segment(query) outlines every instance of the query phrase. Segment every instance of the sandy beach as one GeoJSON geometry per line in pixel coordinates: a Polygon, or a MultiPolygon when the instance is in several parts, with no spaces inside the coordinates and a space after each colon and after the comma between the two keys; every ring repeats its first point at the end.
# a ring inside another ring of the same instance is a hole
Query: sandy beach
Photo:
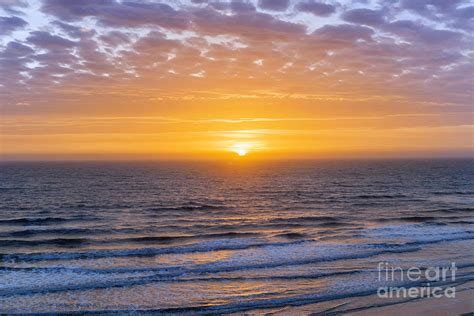
{"type": "Polygon", "coordinates": [[[349,313],[349,315],[359,316],[386,315],[384,316],[407,315],[430,315],[435,316],[458,315],[474,315],[474,289],[467,289],[457,293],[456,298],[430,298],[415,300],[410,302],[390,305],[357,312],[349,313]]]}
{"type": "Polygon", "coordinates": [[[288,315],[337,315],[370,316],[387,315],[391,316],[406,315],[414,316],[423,315],[445,316],[450,315],[458,315],[469,316],[474,314],[474,282],[468,282],[456,287],[456,298],[430,298],[408,299],[382,299],[374,295],[358,296],[299,306],[288,306],[283,308],[262,310],[257,313],[251,315],[277,315],[281,316],[288,315]]]}

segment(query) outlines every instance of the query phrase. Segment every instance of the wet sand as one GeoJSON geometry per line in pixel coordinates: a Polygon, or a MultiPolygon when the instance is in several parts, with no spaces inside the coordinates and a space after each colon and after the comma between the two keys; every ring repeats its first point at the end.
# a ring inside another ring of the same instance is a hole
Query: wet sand
{"type": "Polygon", "coordinates": [[[456,293],[456,298],[429,298],[381,307],[366,310],[352,313],[348,315],[360,316],[373,315],[395,316],[402,315],[427,315],[436,316],[459,315],[474,315],[474,289],[465,290],[456,293]]]}

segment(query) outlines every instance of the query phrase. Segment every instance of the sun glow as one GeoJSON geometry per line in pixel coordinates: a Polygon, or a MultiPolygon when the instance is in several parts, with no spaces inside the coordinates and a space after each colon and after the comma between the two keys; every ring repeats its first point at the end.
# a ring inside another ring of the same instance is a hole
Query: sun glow
{"type": "Polygon", "coordinates": [[[240,156],[245,156],[247,153],[248,152],[244,149],[239,149],[235,152],[240,156]]]}
{"type": "Polygon", "coordinates": [[[246,156],[248,153],[251,147],[251,145],[246,143],[237,143],[236,145],[235,143],[232,149],[233,152],[238,153],[236,154],[242,157],[242,156],[246,156]]]}

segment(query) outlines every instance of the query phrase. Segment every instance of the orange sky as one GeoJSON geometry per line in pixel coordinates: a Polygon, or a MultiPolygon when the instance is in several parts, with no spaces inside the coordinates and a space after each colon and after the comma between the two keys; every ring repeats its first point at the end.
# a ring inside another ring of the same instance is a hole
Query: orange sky
{"type": "Polygon", "coordinates": [[[130,4],[108,1],[77,5],[67,1],[45,0],[10,2],[3,4],[0,62],[0,108],[1,112],[0,152],[3,159],[160,158],[211,158],[236,156],[238,148],[245,148],[248,156],[269,158],[471,156],[473,152],[472,69],[472,21],[465,17],[472,8],[468,2],[458,1],[442,5],[414,5],[404,1],[391,5],[376,2],[298,1],[249,1],[229,2],[185,1],[172,4],[156,2],[130,4]]]}

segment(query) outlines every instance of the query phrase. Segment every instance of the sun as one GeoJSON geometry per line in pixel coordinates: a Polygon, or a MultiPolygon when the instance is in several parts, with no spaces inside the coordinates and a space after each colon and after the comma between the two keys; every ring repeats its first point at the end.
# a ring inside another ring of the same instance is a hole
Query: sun
{"type": "Polygon", "coordinates": [[[237,149],[236,152],[239,156],[245,156],[247,154],[247,150],[243,149],[237,149]]]}
{"type": "Polygon", "coordinates": [[[252,146],[251,144],[247,143],[235,143],[230,150],[233,152],[235,152],[238,156],[242,157],[247,155],[248,154],[250,149],[252,146]]]}

